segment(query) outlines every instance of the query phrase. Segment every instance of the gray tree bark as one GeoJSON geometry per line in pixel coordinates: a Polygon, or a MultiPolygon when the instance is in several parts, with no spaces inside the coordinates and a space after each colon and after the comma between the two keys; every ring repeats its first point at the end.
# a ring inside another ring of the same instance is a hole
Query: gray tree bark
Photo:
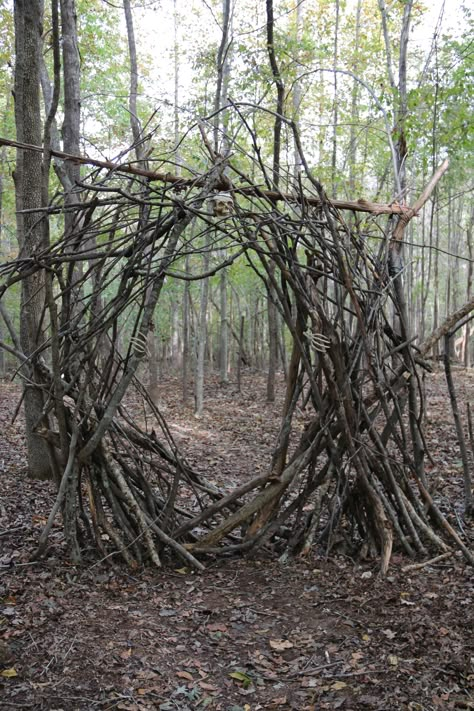
{"type": "MultiPolygon", "coordinates": [[[[15,0],[14,7],[15,35],[15,63],[14,84],[16,132],[18,141],[35,145],[42,145],[42,125],[40,107],[40,73],[42,38],[43,4],[41,0],[15,0]]],[[[21,255],[25,257],[33,255],[44,247],[44,233],[36,211],[42,204],[42,158],[40,153],[18,149],[14,178],[16,191],[17,235],[21,255]],[[21,210],[32,210],[22,214],[21,210]]],[[[44,402],[42,392],[35,384],[34,368],[27,365],[21,369],[25,384],[24,403],[29,476],[38,479],[51,478],[51,469],[46,442],[35,432],[41,421],[44,402]]],[[[44,315],[45,291],[44,272],[39,273],[22,280],[20,340],[23,353],[32,357],[44,343],[44,315]]]]}
{"type": "MultiPolygon", "coordinates": [[[[266,24],[267,46],[268,55],[274,83],[277,91],[276,113],[273,134],[272,186],[274,190],[278,190],[280,185],[280,172],[281,142],[282,119],[284,111],[284,99],[285,89],[277,61],[274,43],[274,21],[273,0],[266,0],[266,12],[267,20],[266,24]]],[[[268,306],[269,359],[267,382],[267,401],[272,403],[275,399],[275,377],[277,365],[278,349],[278,336],[277,315],[274,291],[272,280],[274,267],[273,262],[270,266],[271,273],[269,281],[267,302],[268,306]]]]}
{"type": "Polygon", "coordinates": [[[220,359],[220,379],[221,383],[226,384],[228,381],[228,348],[229,330],[227,310],[227,279],[226,270],[222,269],[220,276],[220,313],[221,317],[220,330],[219,361],[220,359]]]}
{"type": "MultiPolygon", "coordinates": [[[[124,0],[123,4],[126,22],[130,67],[129,105],[130,123],[135,153],[139,167],[148,168],[146,159],[147,147],[144,142],[141,125],[137,108],[138,86],[138,68],[136,46],[132,11],[131,9],[130,0],[124,0]]],[[[154,320],[151,320],[150,331],[147,336],[148,346],[148,364],[150,393],[154,402],[157,403],[159,395],[158,379],[158,350],[156,346],[156,340],[154,320]]],[[[148,219],[147,211],[140,208],[140,221],[144,223],[148,219]]]]}

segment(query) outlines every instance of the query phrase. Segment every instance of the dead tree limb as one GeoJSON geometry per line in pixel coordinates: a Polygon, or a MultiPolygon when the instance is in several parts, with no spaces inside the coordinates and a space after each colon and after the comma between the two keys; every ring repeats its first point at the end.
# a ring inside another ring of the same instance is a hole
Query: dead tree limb
{"type": "MultiPolygon", "coordinates": [[[[159,181],[173,184],[178,191],[186,188],[203,187],[206,179],[199,175],[189,179],[170,173],[161,173],[137,167],[130,162],[118,163],[69,154],[61,151],[51,149],[50,154],[59,159],[82,165],[87,165],[115,172],[133,175],[147,178],[152,181],[159,181]]],[[[260,196],[274,202],[282,201],[298,203],[302,201],[312,206],[321,206],[321,199],[311,196],[300,197],[302,196],[279,191],[264,190],[256,186],[244,187],[232,186],[228,180],[221,180],[215,184],[215,190],[232,191],[243,196],[252,195],[260,196]]],[[[374,203],[362,198],[356,201],[332,200],[331,204],[338,209],[351,210],[357,212],[371,213],[375,215],[388,214],[402,215],[406,213],[408,208],[397,203],[390,204],[374,203]]],[[[43,152],[43,147],[23,143],[0,137],[0,145],[36,152],[43,152]]]]}

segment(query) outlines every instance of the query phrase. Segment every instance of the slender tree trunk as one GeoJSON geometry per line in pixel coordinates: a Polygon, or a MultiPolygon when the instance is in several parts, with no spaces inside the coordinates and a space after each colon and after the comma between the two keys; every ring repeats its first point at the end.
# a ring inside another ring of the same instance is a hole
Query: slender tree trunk
{"type": "Polygon", "coordinates": [[[273,0],[266,0],[267,22],[266,21],[267,45],[268,55],[274,83],[277,90],[276,113],[274,124],[273,139],[273,149],[272,172],[273,188],[278,191],[280,180],[281,133],[282,127],[282,119],[284,111],[284,99],[285,89],[278,65],[276,57],[274,42],[274,27],[273,0]]]}
{"type": "Polygon", "coordinates": [[[179,53],[179,28],[178,5],[178,0],[173,0],[173,9],[174,44],[173,51],[174,73],[174,135],[176,166],[176,171],[179,176],[180,172],[180,164],[181,160],[178,145],[179,147],[179,78],[180,74],[179,53]]]}
{"type": "MultiPolygon", "coordinates": [[[[275,298],[274,290],[270,285],[267,300],[268,332],[268,365],[267,388],[267,402],[274,402],[275,398],[275,384],[278,356],[278,330],[277,309],[273,299],[275,298]]],[[[274,275],[275,271],[273,263],[270,266],[271,273],[274,275]]]]}
{"type": "MultiPolygon", "coordinates": [[[[273,189],[278,190],[280,183],[280,164],[282,119],[284,111],[284,98],[285,90],[276,57],[274,42],[274,23],[273,0],[266,0],[266,10],[267,18],[266,27],[268,56],[275,86],[277,91],[276,114],[274,121],[272,175],[273,189]]],[[[274,272],[274,266],[272,262],[270,269],[267,303],[268,313],[269,355],[267,385],[267,402],[273,402],[275,398],[275,375],[277,366],[278,348],[277,313],[275,303],[275,297],[272,279],[274,272]]]]}
{"type": "MultiPolygon", "coordinates": [[[[130,125],[133,139],[133,143],[138,166],[147,169],[148,165],[146,160],[147,148],[143,138],[141,124],[139,119],[137,106],[138,88],[138,67],[134,26],[130,0],[124,0],[123,4],[126,23],[129,54],[130,70],[129,105],[130,125]]],[[[150,322],[150,330],[147,336],[148,352],[148,378],[151,397],[156,404],[159,398],[158,351],[156,344],[155,324],[153,318],[150,322]]],[[[140,207],[140,221],[144,226],[148,219],[148,208],[140,207]]],[[[144,192],[147,192],[146,184],[142,179],[144,192]]],[[[151,292],[149,287],[147,297],[151,292]]]]}
{"type": "Polygon", "coordinates": [[[339,23],[340,9],[339,0],[335,0],[335,22],[334,37],[333,60],[333,89],[334,93],[333,100],[333,130],[332,153],[331,165],[332,187],[332,197],[336,199],[337,193],[337,135],[338,113],[338,75],[336,70],[338,61],[338,45],[339,23]]]}
{"type": "Polygon", "coordinates": [[[220,276],[220,345],[219,349],[220,369],[220,377],[221,383],[226,384],[228,381],[228,347],[229,333],[227,307],[227,279],[226,270],[222,269],[220,276]]]}
{"type": "Polygon", "coordinates": [[[140,160],[144,158],[145,148],[142,141],[142,132],[137,110],[138,80],[137,55],[132,12],[130,4],[130,0],[123,0],[123,5],[125,14],[129,52],[130,70],[130,81],[129,102],[130,122],[137,159],[140,160]]]}
{"type": "MultiPolygon", "coordinates": [[[[202,417],[204,403],[204,386],[205,364],[205,358],[207,335],[207,316],[209,289],[209,278],[204,278],[201,282],[199,321],[198,327],[197,340],[196,374],[195,379],[195,417],[202,417]]],[[[207,239],[205,242],[203,262],[203,271],[206,272],[209,268],[209,244],[207,239]]]]}
{"type": "MultiPolygon", "coordinates": [[[[292,96],[292,101],[293,121],[299,130],[299,118],[301,109],[302,93],[301,81],[297,79],[294,82],[292,96]]],[[[299,46],[301,39],[304,15],[304,3],[298,2],[295,9],[296,15],[295,37],[297,46],[299,46]]],[[[295,138],[293,141],[294,168],[295,182],[302,168],[302,164],[301,159],[295,138]]]]}
{"type": "MultiPolygon", "coordinates": [[[[190,320],[189,316],[190,312],[190,282],[186,280],[184,283],[183,302],[182,310],[183,314],[183,341],[182,364],[182,393],[183,403],[186,404],[188,397],[188,379],[190,352],[190,320]]],[[[186,256],[185,261],[185,272],[187,276],[189,273],[189,256],[186,256]]]]}
{"type": "Polygon", "coordinates": [[[179,312],[179,306],[177,301],[172,297],[170,319],[171,323],[171,366],[173,371],[175,372],[179,369],[182,351],[180,344],[180,335],[179,312]]]}
{"type": "MultiPolygon", "coordinates": [[[[61,22],[61,41],[63,70],[64,116],[61,130],[64,151],[74,155],[80,155],[81,105],[80,83],[81,75],[81,62],[78,43],[76,0],[60,0],[61,22]]],[[[80,320],[80,306],[82,302],[83,290],[81,283],[83,271],[83,262],[72,262],[68,271],[68,280],[70,288],[67,292],[64,312],[69,311],[67,301],[71,302],[73,307],[70,311],[74,319],[80,320]]],[[[62,179],[62,184],[65,191],[65,205],[68,206],[77,202],[80,198],[77,186],[81,178],[80,164],[67,160],[58,174],[62,179]]],[[[76,233],[80,232],[82,226],[78,220],[79,211],[69,209],[64,212],[64,229],[66,238],[70,240],[70,251],[77,251],[77,242],[71,238],[76,233]]],[[[81,248],[93,250],[96,238],[89,236],[81,239],[81,248]]],[[[81,365],[73,360],[70,365],[77,376],[81,365]]],[[[96,305],[96,313],[100,308],[102,296],[99,296],[96,305]]],[[[70,338],[65,348],[74,348],[70,338]]],[[[51,133],[53,141],[55,133],[53,124],[51,133]]],[[[91,288],[99,288],[100,294],[100,286],[96,284],[91,288]]],[[[68,324],[68,328],[74,328],[73,324],[68,324]]]]}
{"type": "MultiPolygon", "coordinates": [[[[356,134],[359,117],[358,110],[359,83],[354,80],[352,89],[351,100],[351,119],[349,145],[349,190],[350,196],[354,195],[356,190],[355,181],[357,153],[357,145],[356,134]]],[[[356,15],[355,35],[354,42],[354,59],[352,65],[353,74],[358,75],[359,67],[359,55],[361,14],[362,0],[358,0],[357,4],[356,15]]]]}
{"type": "MultiPolygon", "coordinates": [[[[439,279],[439,212],[436,210],[435,221],[435,233],[434,244],[433,267],[433,319],[432,330],[435,331],[439,325],[439,314],[440,310],[439,295],[439,286],[440,288],[439,279]]],[[[439,342],[438,341],[434,344],[433,351],[434,358],[439,358],[439,342]]]]}
{"type": "Polygon", "coordinates": [[[149,390],[152,401],[157,405],[159,398],[159,387],[158,364],[158,351],[155,331],[153,323],[148,335],[147,341],[148,349],[148,361],[149,383],[149,390]]]}
{"type": "MultiPolygon", "coordinates": [[[[473,294],[474,270],[474,241],[473,237],[474,215],[474,208],[471,212],[467,230],[466,233],[468,254],[469,258],[467,277],[467,294],[466,301],[470,301],[473,294]]],[[[467,369],[470,366],[471,362],[471,333],[473,330],[471,321],[465,327],[466,330],[465,337],[464,364],[467,369]]]]}
{"type": "MultiPolygon", "coordinates": [[[[2,262],[4,257],[8,251],[5,247],[4,242],[3,219],[3,206],[4,184],[4,167],[6,163],[6,148],[3,146],[0,156],[0,262],[2,262]]],[[[3,377],[5,370],[5,351],[0,346],[0,377],[3,377]]],[[[0,342],[4,340],[3,323],[2,313],[0,313],[0,342]]]]}
{"type": "MultiPolygon", "coordinates": [[[[75,0],[61,0],[62,47],[64,82],[64,118],[62,127],[63,147],[65,152],[75,155],[80,155],[80,118],[81,106],[80,83],[80,57],[77,36],[77,17],[75,0]]],[[[80,166],[71,161],[67,161],[64,165],[72,188],[80,179],[80,166]]],[[[70,223],[74,221],[74,212],[65,215],[67,230],[71,227],[70,223]]],[[[67,202],[73,202],[76,198],[70,193],[67,197],[67,202]]]]}
{"type": "MultiPolygon", "coordinates": [[[[222,0],[222,15],[223,15],[221,40],[217,55],[216,62],[217,77],[216,90],[214,101],[214,131],[213,129],[214,150],[216,154],[219,152],[219,131],[220,125],[225,123],[225,122],[219,111],[221,109],[223,101],[223,90],[228,80],[230,47],[229,34],[231,15],[231,0],[222,0]]],[[[223,152],[225,154],[225,147],[223,152]]]]}
{"type": "Polygon", "coordinates": [[[240,320],[239,343],[238,353],[237,360],[237,389],[240,394],[241,391],[241,373],[243,360],[244,348],[244,331],[245,319],[244,315],[241,315],[240,320]]]}

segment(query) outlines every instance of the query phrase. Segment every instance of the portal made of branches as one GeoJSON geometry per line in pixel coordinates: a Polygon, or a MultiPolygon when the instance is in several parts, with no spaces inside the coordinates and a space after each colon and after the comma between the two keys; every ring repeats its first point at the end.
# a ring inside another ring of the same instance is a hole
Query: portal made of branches
{"type": "MultiPolygon", "coordinates": [[[[17,282],[41,273],[42,348],[26,357],[17,344],[3,346],[19,356],[24,383],[41,391],[44,405],[35,432],[46,440],[57,487],[56,501],[40,539],[36,555],[44,555],[55,517],[61,512],[70,555],[75,563],[92,544],[105,559],[118,555],[132,568],[148,562],[160,567],[165,556],[179,557],[186,564],[202,570],[207,556],[230,555],[269,547],[284,557],[316,549],[379,557],[385,573],[394,548],[412,557],[446,554],[458,550],[473,564],[472,550],[439,510],[424,469],[423,402],[419,371],[429,367],[408,331],[402,288],[403,267],[392,256],[400,247],[404,226],[417,210],[402,212],[403,225],[398,224],[400,208],[389,218],[376,213],[361,221],[335,207],[309,169],[296,179],[287,176],[287,193],[272,193],[254,134],[246,144],[255,146],[253,154],[235,143],[226,159],[213,155],[202,131],[203,165],[178,182],[136,174],[123,164],[114,168],[97,166],[74,187],[75,202],[56,194],[48,207],[38,211],[38,221],[49,220],[52,234],[60,228],[63,210],[73,211],[73,226],[43,249],[0,266],[0,296],[17,282]],[[207,278],[238,259],[247,261],[273,297],[293,341],[280,431],[267,472],[229,491],[220,489],[194,471],[176,445],[164,418],[140,381],[140,367],[148,358],[148,338],[166,281],[207,278]],[[126,403],[133,389],[146,404],[153,416],[145,423],[134,420],[126,403]],[[210,250],[207,273],[185,270],[184,263],[205,250],[210,250]],[[301,436],[292,425],[299,406],[305,406],[306,426],[301,436]],[[245,175],[237,165],[254,163],[245,175]],[[121,338],[126,324],[128,339],[121,338]]],[[[173,165],[162,158],[158,166],[161,177],[171,174],[173,165]]]]}

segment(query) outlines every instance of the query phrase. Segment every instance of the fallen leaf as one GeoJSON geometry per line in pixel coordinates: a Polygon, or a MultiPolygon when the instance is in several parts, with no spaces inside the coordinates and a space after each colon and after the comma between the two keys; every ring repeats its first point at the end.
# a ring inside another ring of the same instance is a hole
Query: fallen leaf
{"type": "Polygon", "coordinates": [[[345,682],[341,681],[337,681],[331,685],[331,689],[336,690],[341,690],[347,687],[347,685],[345,682]]]}
{"type": "Polygon", "coordinates": [[[199,682],[199,686],[203,689],[207,691],[216,691],[217,689],[217,687],[211,684],[201,681],[199,682]]]}
{"type": "Polygon", "coordinates": [[[193,677],[191,673],[184,671],[178,671],[177,673],[176,671],[176,676],[180,678],[186,679],[190,681],[193,681],[193,677]]]}
{"type": "Polygon", "coordinates": [[[270,702],[272,706],[279,706],[286,705],[287,703],[287,698],[288,697],[285,696],[281,697],[277,697],[271,700],[271,702],[270,702]]]}
{"type": "Polygon", "coordinates": [[[217,623],[212,623],[207,625],[207,629],[212,632],[225,632],[227,631],[227,627],[224,623],[220,623],[216,622],[217,623]]]}
{"type": "Polygon", "coordinates": [[[4,677],[5,678],[10,678],[17,677],[18,675],[14,667],[11,668],[7,668],[0,672],[0,676],[4,677]]]}
{"type": "Polygon", "coordinates": [[[357,666],[358,662],[365,657],[364,653],[360,651],[351,654],[351,666],[353,667],[357,666]]]}
{"type": "Polygon", "coordinates": [[[237,672],[233,672],[229,673],[229,676],[234,679],[238,681],[242,682],[244,688],[246,688],[251,685],[252,681],[251,677],[246,674],[243,672],[235,671],[237,672]]]}
{"type": "Polygon", "coordinates": [[[392,666],[398,666],[398,657],[395,655],[388,655],[387,659],[389,664],[392,666]]]}
{"type": "Polygon", "coordinates": [[[293,643],[288,640],[284,640],[283,639],[279,640],[270,640],[269,644],[271,648],[276,650],[277,651],[281,651],[287,649],[293,648],[293,643]]]}

